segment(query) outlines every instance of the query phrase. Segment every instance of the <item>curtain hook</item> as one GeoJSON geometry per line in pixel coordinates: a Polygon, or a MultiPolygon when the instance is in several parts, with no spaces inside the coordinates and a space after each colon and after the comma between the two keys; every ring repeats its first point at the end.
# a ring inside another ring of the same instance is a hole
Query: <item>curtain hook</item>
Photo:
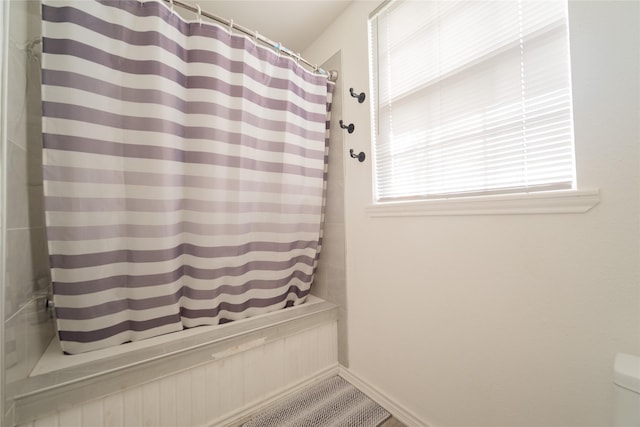
{"type": "Polygon", "coordinates": [[[295,56],[295,60],[298,65],[301,58],[301,54],[299,53],[298,52],[295,56]]]}
{"type": "Polygon", "coordinates": [[[170,0],[171,9],[171,13],[173,14],[175,13],[174,8],[174,0],[170,0]]]}
{"type": "Polygon", "coordinates": [[[256,29],[254,35],[254,41],[257,45],[258,41],[259,33],[256,29]]]}
{"type": "Polygon", "coordinates": [[[202,14],[201,6],[198,4],[196,4],[197,10],[198,10],[197,15],[198,13],[198,20],[201,27],[202,24],[202,17],[201,12],[202,14]]]}
{"type": "Polygon", "coordinates": [[[280,57],[281,49],[281,44],[282,43],[278,42],[274,45],[274,47],[278,56],[279,57],[280,57]]]}
{"type": "Polygon", "coordinates": [[[234,24],[234,20],[232,19],[230,19],[229,22],[229,33],[231,37],[233,29],[234,24]]]}

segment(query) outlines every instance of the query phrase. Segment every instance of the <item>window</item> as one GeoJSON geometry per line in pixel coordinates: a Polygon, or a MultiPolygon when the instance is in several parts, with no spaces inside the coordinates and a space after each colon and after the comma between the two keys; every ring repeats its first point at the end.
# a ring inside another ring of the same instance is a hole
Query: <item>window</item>
{"type": "Polygon", "coordinates": [[[374,136],[375,198],[377,202],[407,201],[498,194],[537,192],[547,190],[575,189],[575,178],[567,6],[565,1],[408,1],[396,0],[384,4],[370,19],[370,37],[374,109],[374,136]]]}

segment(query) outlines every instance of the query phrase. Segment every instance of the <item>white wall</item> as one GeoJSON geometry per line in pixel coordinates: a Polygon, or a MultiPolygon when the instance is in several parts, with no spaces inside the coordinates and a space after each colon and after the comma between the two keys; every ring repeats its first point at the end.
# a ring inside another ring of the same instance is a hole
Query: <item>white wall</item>
{"type": "MultiPolygon", "coordinates": [[[[433,426],[606,426],[611,424],[612,400],[612,365],[616,352],[640,353],[640,213],[638,103],[640,70],[638,65],[639,23],[638,2],[572,1],[570,7],[576,148],[579,187],[601,189],[601,203],[586,214],[571,214],[389,218],[370,218],[364,208],[371,203],[371,162],[348,161],[345,179],[350,370],[433,426]]],[[[341,48],[345,94],[349,87],[368,91],[367,17],[379,2],[357,1],[303,54],[312,62],[321,63],[341,48]]],[[[344,120],[356,124],[356,133],[345,136],[345,157],[350,147],[371,154],[369,107],[345,96],[344,120]]]]}

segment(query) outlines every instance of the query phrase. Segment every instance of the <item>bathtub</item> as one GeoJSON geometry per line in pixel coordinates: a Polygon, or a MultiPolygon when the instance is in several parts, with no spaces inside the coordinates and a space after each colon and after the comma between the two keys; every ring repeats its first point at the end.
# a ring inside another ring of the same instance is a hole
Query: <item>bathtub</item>
{"type": "Polygon", "coordinates": [[[327,375],[337,369],[337,306],[311,295],[304,304],[216,326],[203,326],[97,351],[74,355],[62,355],[57,340],[53,340],[27,379],[18,383],[8,394],[14,396],[14,413],[9,425],[29,426],[43,421],[62,426],[72,421],[81,425],[97,423],[97,417],[102,419],[102,425],[112,425],[114,419],[137,425],[225,425],[287,390],[318,376],[327,375]]]}

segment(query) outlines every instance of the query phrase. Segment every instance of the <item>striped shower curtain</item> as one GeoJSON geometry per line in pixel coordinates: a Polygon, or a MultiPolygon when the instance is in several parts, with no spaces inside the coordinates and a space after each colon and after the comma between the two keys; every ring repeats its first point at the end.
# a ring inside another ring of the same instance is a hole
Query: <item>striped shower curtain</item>
{"type": "Polygon", "coordinates": [[[202,325],[218,324],[302,303],[308,294],[320,248],[328,138],[328,118],[333,84],[267,47],[257,46],[254,40],[212,23],[185,21],[159,0],[79,1],[44,1],[42,11],[43,50],[42,71],[45,211],[58,334],[65,353],[79,353],[202,325]]]}

